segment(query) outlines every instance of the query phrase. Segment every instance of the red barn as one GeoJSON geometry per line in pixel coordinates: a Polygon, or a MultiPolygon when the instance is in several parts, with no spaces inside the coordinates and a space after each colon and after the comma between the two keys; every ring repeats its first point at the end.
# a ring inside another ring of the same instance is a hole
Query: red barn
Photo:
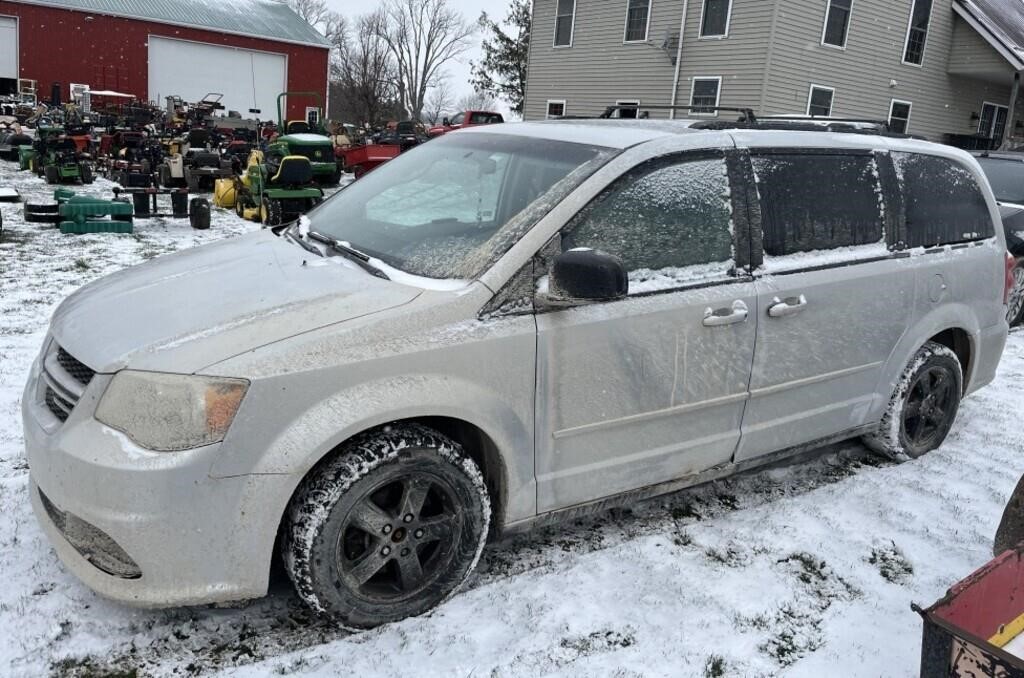
{"type": "MultiPolygon", "coordinates": [[[[314,91],[322,94],[326,105],[329,42],[285,4],[274,0],[233,0],[218,2],[202,0],[0,0],[0,94],[15,93],[18,79],[36,80],[40,99],[49,100],[53,83],[60,83],[62,100],[69,101],[73,85],[84,85],[93,90],[115,90],[163,105],[167,96],[176,95],[187,101],[197,101],[210,92],[222,93],[226,109],[240,112],[243,116],[276,119],[276,97],[283,91],[314,91]]],[[[287,106],[289,119],[305,119],[306,108],[319,102],[294,96],[287,106]]]]}

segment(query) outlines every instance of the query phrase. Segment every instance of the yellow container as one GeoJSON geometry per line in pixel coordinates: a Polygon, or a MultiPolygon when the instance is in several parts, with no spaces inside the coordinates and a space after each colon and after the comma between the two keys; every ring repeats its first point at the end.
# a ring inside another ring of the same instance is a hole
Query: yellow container
{"type": "Polygon", "coordinates": [[[237,190],[234,179],[225,178],[215,180],[214,203],[217,207],[226,208],[230,208],[234,207],[237,199],[237,190]]]}

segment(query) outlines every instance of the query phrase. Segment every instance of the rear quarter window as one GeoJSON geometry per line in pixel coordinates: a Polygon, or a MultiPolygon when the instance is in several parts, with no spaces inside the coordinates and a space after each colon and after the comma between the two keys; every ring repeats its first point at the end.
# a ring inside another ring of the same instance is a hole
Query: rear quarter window
{"type": "Polygon", "coordinates": [[[760,202],[764,250],[766,258],[843,249],[869,245],[885,248],[885,207],[876,160],[872,154],[772,153],[752,157],[760,202]]]}
{"type": "Polygon", "coordinates": [[[955,160],[923,154],[895,152],[892,157],[904,198],[906,241],[908,247],[933,247],[985,239],[994,236],[994,226],[984,194],[972,172],[955,160]]]}

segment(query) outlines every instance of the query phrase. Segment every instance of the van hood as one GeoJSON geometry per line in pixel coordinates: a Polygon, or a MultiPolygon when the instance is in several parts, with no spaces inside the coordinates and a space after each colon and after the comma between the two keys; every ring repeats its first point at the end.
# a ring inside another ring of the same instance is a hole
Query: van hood
{"type": "Polygon", "coordinates": [[[318,328],[372,314],[410,302],[421,293],[419,289],[376,278],[342,257],[322,258],[266,231],[259,232],[164,256],[147,263],[109,275],[81,288],[58,307],[51,322],[51,333],[62,348],[94,370],[106,374],[126,367],[188,374],[243,352],[318,328]]]}

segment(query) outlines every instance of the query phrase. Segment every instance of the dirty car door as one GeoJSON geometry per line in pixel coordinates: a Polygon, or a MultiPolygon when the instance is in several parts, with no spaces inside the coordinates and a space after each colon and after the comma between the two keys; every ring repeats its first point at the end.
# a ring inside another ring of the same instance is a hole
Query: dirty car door
{"type": "Polygon", "coordinates": [[[566,226],[555,249],[590,248],[619,256],[628,272],[630,293],[625,299],[538,313],[537,475],[539,512],[550,511],[686,476],[729,461],[736,448],[753,355],[757,314],[754,285],[734,253],[749,253],[745,231],[734,238],[732,193],[725,154],[683,155],[657,159],[639,166],[611,185],[566,226]]]}

